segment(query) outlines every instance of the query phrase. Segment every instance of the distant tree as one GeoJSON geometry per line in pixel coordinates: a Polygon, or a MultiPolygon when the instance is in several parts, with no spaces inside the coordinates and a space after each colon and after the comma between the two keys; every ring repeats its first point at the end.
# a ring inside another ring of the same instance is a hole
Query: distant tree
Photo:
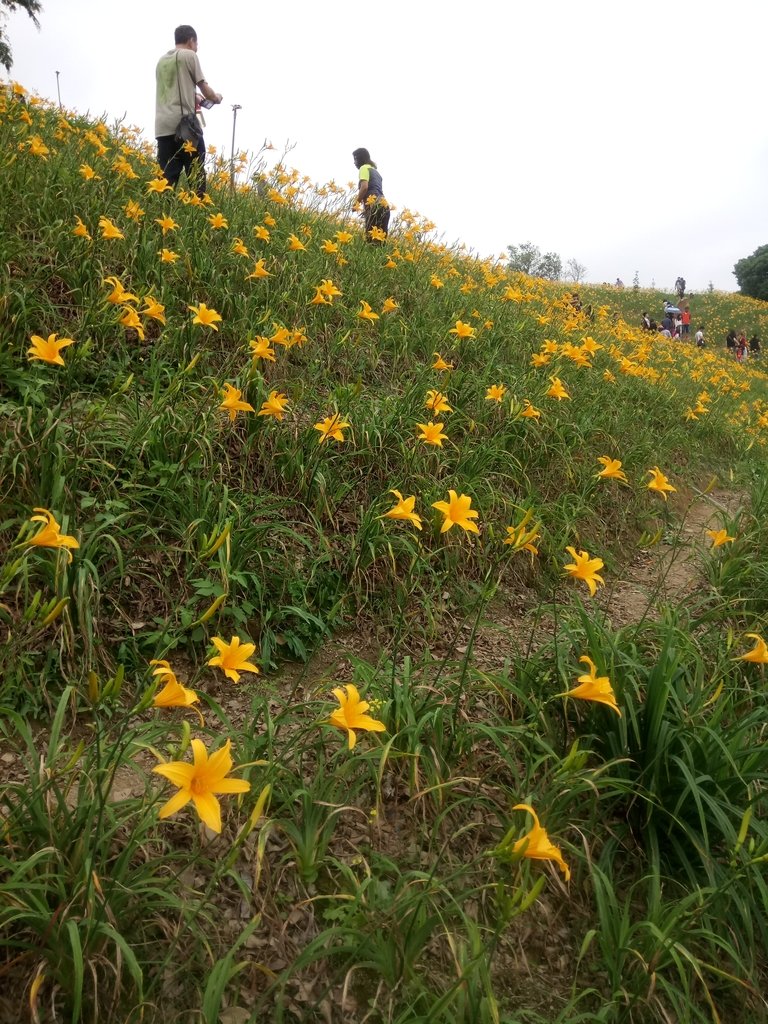
{"type": "Polygon", "coordinates": [[[655,289],[656,285],[655,284],[655,278],[652,278],[651,283],[651,289],[655,289]]]}
{"type": "Polygon", "coordinates": [[[755,250],[751,256],[743,258],[736,263],[733,271],[737,279],[741,293],[757,299],[768,300],[768,245],[764,245],[755,250]]]}
{"type": "Polygon", "coordinates": [[[707,290],[710,294],[714,292],[714,286],[712,281],[710,279],[707,290]]]}
{"type": "Polygon", "coordinates": [[[533,266],[540,257],[540,251],[538,247],[530,242],[525,242],[518,246],[511,245],[507,246],[509,257],[509,269],[527,274],[532,275],[533,271],[533,266]]]}
{"type": "Polygon", "coordinates": [[[550,252],[542,255],[536,271],[536,276],[548,279],[554,281],[560,280],[562,273],[562,262],[560,256],[556,253],[550,252]]]}
{"type": "Polygon", "coordinates": [[[632,286],[634,291],[638,291],[640,287],[639,271],[636,269],[633,279],[632,286]]]}
{"type": "Polygon", "coordinates": [[[566,276],[576,284],[580,284],[586,279],[587,267],[579,262],[576,258],[570,258],[566,263],[566,276]]]}
{"type": "Polygon", "coordinates": [[[40,0],[0,0],[0,6],[6,10],[0,10],[0,64],[9,72],[13,62],[11,48],[5,34],[5,27],[4,22],[7,17],[6,11],[12,12],[19,8],[25,10],[36,26],[40,27],[37,17],[42,11],[42,5],[40,0]]]}
{"type": "Polygon", "coordinates": [[[509,255],[509,269],[533,276],[545,278],[552,280],[559,280],[562,274],[562,262],[560,256],[555,253],[542,254],[538,246],[531,242],[525,242],[518,246],[511,245],[507,247],[509,255]]]}

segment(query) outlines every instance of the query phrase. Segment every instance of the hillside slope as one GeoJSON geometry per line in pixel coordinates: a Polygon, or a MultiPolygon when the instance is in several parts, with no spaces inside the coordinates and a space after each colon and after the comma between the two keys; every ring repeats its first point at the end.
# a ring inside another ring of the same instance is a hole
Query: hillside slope
{"type": "MultiPolygon", "coordinates": [[[[29,1004],[37,1020],[246,1020],[492,1022],[765,1020],[766,899],[764,618],[768,609],[768,377],[757,361],[739,367],[713,346],[703,352],[639,332],[635,307],[659,297],[589,290],[593,317],[573,308],[568,290],[437,245],[420,217],[398,210],[386,245],[366,244],[344,188],[314,185],[282,165],[231,190],[226,167],[211,176],[207,201],[168,189],[133,134],[34,102],[19,88],[0,97],[0,691],[6,848],[0,856],[8,1020],[29,1004]],[[650,559],[663,568],[685,544],[692,564],[684,596],[657,585],[653,614],[618,615],[621,590],[650,559]],[[490,630],[500,638],[493,659],[479,651],[490,630]]],[[[735,318],[761,330],[768,308],[733,296],[696,297],[713,338],[735,318]]]]}

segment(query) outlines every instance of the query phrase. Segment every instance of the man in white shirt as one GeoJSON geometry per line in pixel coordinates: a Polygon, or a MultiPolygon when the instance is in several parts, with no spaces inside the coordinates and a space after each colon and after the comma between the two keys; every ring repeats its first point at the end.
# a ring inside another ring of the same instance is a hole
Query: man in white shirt
{"type": "Polygon", "coordinates": [[[201,130],[197,140],[185,143],[176,141],[176,130],[183,116],[196,114],[196,88],[211,104],[221,104],[222,96],[210,88],[204,77],[197,54],[198,44],[196,31],[189,25],[181,25],[175,29],[175,47],[160,58],[156,70],[156,100],[155,133],[158,145],[157,160],[169,184],[175,187],[183,170],[190,177],[196,177],[196,190],[201,199],[205,192],[205,145],[201,130]]]}

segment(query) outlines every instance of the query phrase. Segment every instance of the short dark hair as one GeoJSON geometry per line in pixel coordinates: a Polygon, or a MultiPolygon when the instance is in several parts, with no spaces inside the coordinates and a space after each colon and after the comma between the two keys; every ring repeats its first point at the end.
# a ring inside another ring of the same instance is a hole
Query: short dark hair
{"type": "Polygon", "coordinates": [[[373,163],[369,151],[365,148],[359,148],[353,151],[352,155],[356,165],[359,166],[373,163]]]}
{"type": "Polygon", "coordinates": [[[175,30],[174,34],[175,44],[180,45],[187,43],[191,40],[197,41],[197,34],[193,27],[189,25],[180,25],[175,30]]]}

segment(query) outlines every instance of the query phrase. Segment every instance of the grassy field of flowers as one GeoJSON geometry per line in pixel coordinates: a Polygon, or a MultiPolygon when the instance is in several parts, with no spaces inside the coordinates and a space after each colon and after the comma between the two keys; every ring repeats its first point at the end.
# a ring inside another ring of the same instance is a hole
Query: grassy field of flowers
{"type": "Polygon", "coordinates": [[[641,311],[657,315],[664,294],[582,287],[592,318],[572,307],[567,287],[509,273],[503,263],[437,244],[432,224],[398,209],[386,244],[366,245],[347,185],[317,185],[288,168],[238,160],[238,186],[220,160],[205,197],[168,189],[136,132],[60,112],[13,86],[0,102],[0,1021],[444,1024],[651,1024],[768,1021],[768,827],[766,823],[768,610],[768,376],[757,359],[743,366],[725,360],[721,337],[730,326],[768,334],[768,305],[715,293],[691,301],[711,340],[704,352],[639,332],[641,311]],[[684,564],[682,589],[669,582],[684,564]]]}

